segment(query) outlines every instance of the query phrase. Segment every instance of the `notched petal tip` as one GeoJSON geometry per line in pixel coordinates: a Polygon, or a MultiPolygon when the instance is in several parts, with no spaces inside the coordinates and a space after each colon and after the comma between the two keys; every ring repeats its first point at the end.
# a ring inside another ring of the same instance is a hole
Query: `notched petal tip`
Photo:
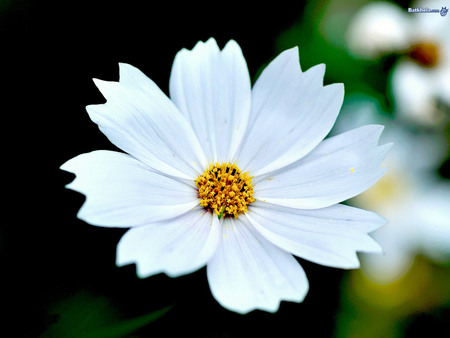
{"type": "Polygon", "coordinates": [[[328,88],[336,91],[336,96],[338,96],[342,97],[342,102],[345,94],[345,88],[344,83],[330,83],[332,84],[325,85],[324,88],[328,88]]]}
{"type": "Polygon", "coordinates": [[[89,115],[90,114],[94,114],[96,112],[96,108],[105,105],[103,104],[90,104],[85,107],[85,108],[89,115]]]}
{"type": "Polygon", "coordinates": [[[206,42],[204,42],[205,45],[210,44],[217,46],[217,42],[214,37],[210,37],[206,42]]]}
{"type": "Polygon", "coordinates": [[[372,132],[377,135],[377,139],[378,141],[382,133],[385,128],[385,126],[380,124],[368,124],[358,128],[365,128],[370,129],[369,132],[372,132]]]}
{"type": "Polygon", "coordinates": [[[118,62],[119,68],[119,72],[122,68],[123,70],[128,69],[137,69],[137,68],[127,63],[123,62],[118,62]]]}
{"type": "Polygon", "coordinates": [[[198,41],[192,49],[193,50],[189,50],[185,49],[186,51],[191,52],[198,52],[202,50],[210,49],[212,51],[219,52],[220,50],[216,41],[213,37],[210,37],[209,39],[204,42],[205,41],[198,41]]]}
{"type": "Polygon", "coordinates": [[[121,82],[125,79],[124,78],[131,76],[135,73],[137,73],[140,75],[143,73],[137,68],[129,64],[120,62],[118,63],[119,67],[119,82],[121,82]]]}
{"type": "Polygon", "coordinates": [[[223,49],[226,50],[224,49],[231,48],[237,48],[241,49],[239,45],[234,39],[230,39],[226,44],[223,49]]]}
{"type": "Polygon", "coordinates": [[[291,56],[296,57],[299,59],[299,48],[298,46],[294,46],[292,47],[288,49],[287,49],[280,54],[280,55],[286,53],[286,54],[290,54],[291,56]]]}
{"type": "MultiPolygon", "coordinates": [[[[136,271],[138,271],[137,264],[135,259],[130,258],[130,256],[126,257],[124,253],[125,249],[124,248],[125,244],[126,232],[125,234],[119,241],[116,247],[116,258],[115,263],[117,267],[121,267],[132,264],[136,264],[136,271]]],[[[129,232],[130,230],[126,231],[129,232]]]]}
{"type": "Polygon", "coordinates": [[[119,83],[115,81],[108,81],[95,78],[92,79],[94,83],[106,100],[108,100],[114,97],[117,92],[118,87],[119,83]]]}
{"type": "Polygon", "coordinates": [[[279,58],[282,60],[285,58],[291,62],[292,62],[295,67],[295,70],[297,70],[301,73],[302,73],[300,60],[299,47],[295,46],[291,48],[286,50],[279,55],[275,60],[279,58]]]}
{"type": "Polygon", "coordinates": [[[64,185],[64,188],[76,191],[76,190],[74,187],[74,182],[76,179],[76,175],[75,170],[71,168],[70,163],[71,159],[60,166],[59,169],[64,171],[70,174],[71,176],[71,181],[68,183],[64,185]]]}
{"type": "Polygon", "coordinates": [[[377,147],[382,133],[385,127],[383,125],[377,124],[367,124],[369,125],[364,125],[353,129],[346,132],[347,133],[340,134],[342,135],[348,133],[348,135],[360,135],[358,139],[361,142],[365,142],[370,146],[377,147]]]}
{"type": "Polygon", "coordinates": [[[369,234],[377,230],[388,223],[388,220],[381,216],[377,213],[373,212],[374,211],[365,210],[366,214],[371,215],[372,215],[373,219],[371,220],[371,224],[372,226],[366,230],[366,233],[369,234]]]}
{"type": "Polygon", "coordinates": [[[228,41],[222,50],[223,55],[227,55],[227,54],[231,55],[236,54],[234,55],[238,55],[243,58],[244,58],[242,50],[240,46],[236,41],[231,39],[231,40],[228,41]]]}
{"type": "Polygon", "coordinates": [[[299,50],[298,46],[295,46],[282,52],[271,61],[268,66],[264,69],[262,73],[268,72],[270,68],[277,70],[277,72],[286,68],[292,73],[296,73],[295,76],[301,76],[302,72],[300,62],[299,50]]]}
{"type": "Polygon", "coordinates": [[[126,63],[119,63],[119,83],[125,88],[131,88],[135,89],[147,86],[150,86],[150,88],[155,88],[158,86],[138,68],[126,63]]]}
{"type": "Polygon", "coordinates": [[[371,246],[368,246],[366,250],[362,250],[358,252],[361,252],[373,254],[385,254],[385,252],[381,246],[371,235],[367,235],[370,240],[371,246]]]}
{"type": "Polygon", "coordinates": [[[141,265],[138,261],[134,261],[128,264],[134,264],[135,266],[136,272],[136,276],[140,279],[144,279],[156,274],[157,273],[153,272],[145,271],[141,265]]]}
{"type": "Polygon", "coordinates": [[[276,305],[272,306],[256,306],[245,308],[240,308],[232,307],[226,304],[221,303],[219,300],[217,300],[223,307],[228,309],[229,310],[237,313],[241,315],[245,315],[250,313],[254,311],[264,311],[270,313],[274,313],[278,312],[281,302],[280,300],[276,305]]]}
{"type": "Polygon", "coordinates": [[[109,82],[107,81],[96,78],[92,78],[92,80],[97,87],[102,86],[102,84],[105,82],[109,82]]]}
{"type": "Polygon", "coordinates": [[[116,258],[116,266],[119,268],[129,265],[133,265],[133,267],[135,270],[136,277],[140,279],[144,279],[150,277],[156,273],[149,272],[144,271],[143,269],[137,260],[125,260],[121,261],[120,262],[118,258],[116,258]]]}
{"type": "Polygon", "coordinates": [[[387,151],[391,149],[394,145],[394,142],[390,142],[388,143],[387,143],[383,145],[379,146],[382,147],[384,147],[386,150],[387,151]]]}
{"type": "Polygon", "coordinates": [[[383,162],[389,151],[393,146],[395,144],[392,142],[387,143],[382,145],[378,145],[377,148],[377,150],[380,155],[382,159],[383,162]]]}
{"type": "Polygon", "coordinates": [[[310,74],[314,75],[312,76],[318,83],[320,80],[320,85],[323,86],[323,81],[326,69],[326,65],[323,63],[311,67],[303,73],[306,74],[310,74]]]}
{"type": "Polygon", "coordinates": [[[70,159],[62,164],[59,168],[59,169],[67,172],[74,173],[73,169],[71,169],[71,163],[74,158],[73,158],[71,159],[70,159]]]}
{"type": "Polygon", "coordinates": [[[355,252],[355,258],[356,262],[350,263],[346,266],[343,266],[342,269],[349,270],[359,269],[361,266],[361,264],[359,258],[355,252]]]}

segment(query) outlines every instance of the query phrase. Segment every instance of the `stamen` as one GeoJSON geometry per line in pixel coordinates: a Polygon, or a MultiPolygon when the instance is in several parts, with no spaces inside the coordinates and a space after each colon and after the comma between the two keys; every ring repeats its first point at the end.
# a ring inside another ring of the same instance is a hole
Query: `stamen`
{"type": "Polygon", "coordinates": [[[200,204],[209,210],[213,211],[218,215],[219,219],[226,216],[233,216],[237,218],[239,214],[247,212],[249,204],[255,201],[253,197],[253,192],[252,177],[246,172],[242,174],[236,164],[227,163],[218,164],[210,164],[203,174],[196,179],[196,185],[198,189],[198,195],[200,199],[200,204]]]}

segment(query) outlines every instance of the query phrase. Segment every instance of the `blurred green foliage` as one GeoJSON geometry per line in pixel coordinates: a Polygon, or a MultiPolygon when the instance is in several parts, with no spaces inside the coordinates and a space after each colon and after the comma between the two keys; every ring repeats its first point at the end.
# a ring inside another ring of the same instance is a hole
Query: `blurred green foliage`
{"type": "Polygon", "coordinates": [[[75,294],[65,299],[58,300],[49,311],[49,317],[52,318],[52,322],[41,337],[64,337],[105,338],[124,337],[131,336],[134,332],[158,319],[167,313],[171,308],[170,306],[133,318],[122,318],[121,314],[107,298],[103,296],[95,295],[86,291],[80,291],[75,294]]]}

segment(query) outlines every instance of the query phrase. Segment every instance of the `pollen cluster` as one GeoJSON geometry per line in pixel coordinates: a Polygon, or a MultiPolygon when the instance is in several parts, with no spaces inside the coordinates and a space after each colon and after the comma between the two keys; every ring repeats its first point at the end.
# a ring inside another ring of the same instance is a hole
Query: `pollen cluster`
{"type": "Polygon", "coordinates": [[[227,215],[237,218],[238,214],[247,212],[249,204],[255,201],[253,197],[253,192],[252,177],[246,172],[242,173],[236,164],[227,163],[218,164],[210,164],[203,174],[197,178],[195,183],[198,188],[198,196],[200,199],[200,205],[207,209],[215,212],[220,218],[227,215]]]}

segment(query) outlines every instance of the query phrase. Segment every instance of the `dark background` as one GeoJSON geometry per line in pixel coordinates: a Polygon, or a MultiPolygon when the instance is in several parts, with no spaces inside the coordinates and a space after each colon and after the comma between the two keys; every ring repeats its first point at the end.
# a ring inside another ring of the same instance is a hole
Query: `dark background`
{"type": "MultiPolygon", "coordinates": [[[[117,150],[90,120],[85,110],[86,105],[105,102],[91,79],[118,80],[118,62],[126,62],[138,67],[168,94],[168,81],[174,56],[182,48],[192,48],[197,41],[214,37],[222,48],[229,39],[234,39],[241,45],[253,81],[260,69],[278,54],[277,37],[299,22],[315,23],[314,11],[305,16],[305,3],[301,1],[263,3],[223,2],[205,4],[160,2],[68,1],[9,0],[0,2],[0,34],[2,141],[2,173],[3,217],[0,229],[0,256],[2,286],[0,336],[15,337],[133,337],[166,336],[220,337],[277,336],[329,337],[334,335],[338,316],[342,306],[342,281],[347,275],[347,271],[323,267],[299,259],[310,281],[310,290],[303,304],[283,302],[276,314],[255,311],[245,316],[225,310],[213,298],[209,289],[204,268],[192,274],[173,279],[161,274],[143,280],[136,277],[134,266],[115,267],[115,247],[126,229],[96,228],[77,219],[76,214],[84,200],[83,196],[63,187],[73,179],[73,175],[59,170],[60,165],[78,154],[99,149],[117,150]],[[159,309],[169,309],[163,316],[159,309]]],[[[415,314],[400,324],[405,335],[441,333],[448,328],[449,311],[447,306],[441,311],[432,311],[415,314]]],[[[323,62],[327,64],[326,82],[345,81],[347,88],[351,88],[351,82],[341,78],[339,72],[352,70],[355,61],[351,60],[351,67],[340,69],[338,54],[302,50],[302,69],[323,62]]],[[[318,36],[305,29],[297,40],[310,42],[318,36]]],[[[448,161],[439,170],[444,177],[450,177],[448,161]]],[[[314,9],[319,12],[323,2],[317,0],[314,9]]],[[[368,83],[378,80],[376,76],[367,78],[368,83]]],[[[360,323],[357,311],[353,321],[360,323]]],[[[405,9],[409,4],[402,0],[405,9]]]]}
{"type": "Polygon", "coordinates": [[[1,304],[6,310],[0,330],[14,329],[8,336],[31,337],[42,335],[76,336],[75,332],[82,332],[85,337],[92,328],[115,321],[132,319],[171,305],[169,312],[132,333],[134,337],[179,335],[202,337],[293,335],[331,336],[338,302],[339,284],[343,271],[301,262],[312,286],[303,304],[283,303],[276,314],[255,311],[245,316],[230,312],[220,306],[211,296],[204,268],[192,274],[174,279],[160,275],[141,280],[136,277],[134,266],[115,267],[115,247],[125,229],[98,228],[78,220],[75,216],[85,197],[63,187],[73,179],[72,175],[58,169],[60,165],[78,154],[98,149],[115,149],[89,119],[84,106],[105,101],[92,82],[93,77],[108,80],[118,80],[118,62],[130,63],[143,71],[167,93],[170,70],[175,53],[182,48],[192,48],[197,41],[215,37],[220,47],[233,38],[241,45],[253,80],[259,68],[275,56],[274,43],[276,36],[302,15],[303,2],[292,2],[288,5],[260,4],[247,6],[243,3],[222,2],[201,6],[188,2],[182,4],[149,2],[33,1],[17,0],[2,3],[0,10],[0,35],[2,70],[2,104],[4,149],[3,170],[4,192],[8,201],[2,208],[5,216],[0,233],[0,257],[4,284],[1,304]]]}

